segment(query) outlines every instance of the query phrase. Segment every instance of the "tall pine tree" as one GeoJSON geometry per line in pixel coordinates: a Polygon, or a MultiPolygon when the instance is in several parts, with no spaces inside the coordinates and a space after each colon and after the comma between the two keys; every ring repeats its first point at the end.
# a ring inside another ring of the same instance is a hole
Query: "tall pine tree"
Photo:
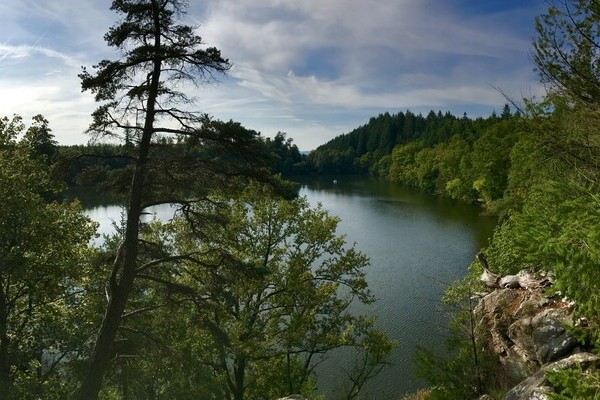
{"type": "Polygon", "coordinates": [[[160,252],[148,255],[148,244],[140,245],[139,235],[143,226],[139,219],[149,206],[166,203],[174,204],[184,211],[194,202],[189,191],[195,189],[204,191],[213,186],[228,187],[235,181],[232,177],[252,175],[268,181],[268,156],[256,132],[245,130],[235,123],[216,123],[205,115],[188,111],[191,103],[187,95],[179,89],[211,82],[230,68],[230,64],[215,47],[206,48],[192,26],[177,24],[187,9],[184,0],[113,0],[111,9],[122,15],[122,20],[104,35],[108,45],[117,48],[122,56],[116,60],[103,60],[90,72],[84,68],[80,75],[83,90],[92,92],[101,104],[94,113],[89,132],[97,138],[110,137],[127,141],[133,164],[113,185],[126,193],[127,208],[123,238],[112,265],[107,287],[107,304],[101,325],[94,342],[87,369],[78,395],[81,400],[97,399],[105,375],[115,355],[115,344],[133,289],[154,278],[147,270],[165,260],[175,261],[176,257],[160,252]],[[140,265],[142,256],[146,262],[145,266],[140,265]]]}

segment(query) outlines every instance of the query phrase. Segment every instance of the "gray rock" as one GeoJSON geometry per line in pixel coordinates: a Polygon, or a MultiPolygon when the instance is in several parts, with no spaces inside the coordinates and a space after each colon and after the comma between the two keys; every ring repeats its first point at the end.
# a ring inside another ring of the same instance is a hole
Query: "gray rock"
{"type": "Polygon", "coordinates": [[[545,372],[549,370],[559,370],[568,369],[577,366],[585,369],[593,365],[600,365],[600,357],[590,353],[579,353],[551,363],[544,366],[537,372],[520,383],[509,391],[503,398],[503,400],[548,400],[548,393],[552,393],[552,389],[549,385],[545,376],[545,372]]]}
{"type": "Polygon", "coordinates": [[[572,315],[566,307],[561,309],[548,309],[543,311],[534,317],[532,321],[533,332],[532,334],[536,356],[539,363],[542,365],[548,362],[556,360],[570,353],[577,345],[577,340],[562,326],[566,324],[573,324],[572,315]]]}
{"type": "Polygon", "coordinates": [[[293,395],[289,395],[289,396],[277,399],[278,400],[308,400],[303,397],[303,396],[295,394],[291,394],[293,395]]]}
{"type": "Polygon", "coordinates": [[[514,350],[527,365],[538,368],[542,365],[560,358],[571,353],[577,345],[577,341],[564,327],[564,325],[572,325],[572,315],[569,309],[565,307],[559,308],[550,308],[539,311],[532,317],[523,317],[516,320],[508,329],[508,337],[513,344],[514,350]]]}
{"type": "MultiPolygon", "coordinates": [[[[543,365],[579,351],[576,340],[563,326],[574,324],[572,309],[567,302],[546,295],[541,278],[522,271],[515,275],[505,276],[514,282],[518,279],[520,283],[516,289],[500,287],[481,298],[474,311],[478,332],[477,342],[489,353],[496,355],[501,365],[498,373],[507,378],[508,382],[519,382],[538,371],[543,365]]],[[[544,388],[538,388],[538,398],[544,398],[544,388]]],[[[513,286],[506,280],[506,286],[513,286]]]]}

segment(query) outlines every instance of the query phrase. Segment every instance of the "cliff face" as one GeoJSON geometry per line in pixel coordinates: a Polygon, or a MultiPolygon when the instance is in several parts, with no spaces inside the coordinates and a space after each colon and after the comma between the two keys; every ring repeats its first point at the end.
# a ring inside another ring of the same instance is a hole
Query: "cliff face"
{"type": "Polygon", "coordinates": [[[485,351],[497,357],[501,366],[498,373],[505,377],[508,382],[522,382],[504,396],[504,400],[539,399],[546,399],[548,392],[552,391],[545,379],[544,371],[548,369],[570,368],[579,365],[585,368],[598,362],[599,358],[595,355],[583,352],[575,337],[565,329],[565,325],[575,325],[571,304],[546,294],[547,281],[534,277],[523,271],[517,275],[515,279],[526,284],[502,285],[482,297],[474,310],[474,314],[477,322],[478,342],[485,351]]]}

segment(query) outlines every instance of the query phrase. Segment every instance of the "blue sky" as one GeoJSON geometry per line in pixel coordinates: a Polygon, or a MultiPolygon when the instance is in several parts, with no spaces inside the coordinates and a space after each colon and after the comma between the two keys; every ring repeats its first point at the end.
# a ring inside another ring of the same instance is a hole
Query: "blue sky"
{"type": "MultiPolygon", "coordinates": [[[[302,150],[310,150],[332,138],[367,122],[369,118],[383,112],[412,111],[426,113],[430,110],[450,111],[458,115],[487,116],[494,110],[501,110],[505,100],[494,86],[516,99],[541,95],[543,91],[531,64],[530,49],[534,34],[533,19],[547,8],[543,0],[192,0],[186,22],[199,26],[198,32],[208,45],[217,46],[233,64],[230,74],[218,84],[198,90],[196,109],[224,120],[232,119],[269,137],[284,130],[302,150]]],[[[83,132],[91,120],[90,114],[96,106],[88,93],[81,93],[77,75],[83,65],[90,66],[105,58],[116,58],[115,50],[106,46],[102,38],[108,27],[114,24],[118,17],[109,10],[110,0],[3,0],[0,4],[0,115],[20,114],[27,118],[40,113],[48,119],[58,141],[65,144],[84,143],[89,139],[83,132]]]]}

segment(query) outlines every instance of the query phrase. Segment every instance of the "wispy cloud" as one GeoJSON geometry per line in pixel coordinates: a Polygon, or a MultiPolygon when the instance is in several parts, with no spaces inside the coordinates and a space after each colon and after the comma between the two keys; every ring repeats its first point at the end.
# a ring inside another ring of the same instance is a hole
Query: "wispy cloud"
{"type": "Polygon", "coordinates": [[[81,67],[81,61],[67,54],[49,48],[45,48],[37,45],[21,45],[13,46],[4,44],[0,44],[0,62],[8,58],[21,59],[32,57],[41,56],[58,59],[68,67],[77,68],[81,67]]]}
{"type": "MultiPolygon", "coordinates": [[[[222,119],[234,119],[267,135],[283,130],[288,132],[302,148],[312,148],[333,136],[353,128],[378,112],[432,108],[474,114],[499,109],[504,100],[493,87],[500,87],[515,97],[539,90],[528,59],[529,44],[533,31],[533,16],[543,10],[543,0],[520,3],[492,0],[483,4],[462,0],[383,0],[375,2],[360,0],[247,0],[208,0],[192,3],[187,20],[200,25],[199,33],[208,44],[217,46],[234,64],[230,77],[219,86],[206,88],[197,93],[199,108],[222,119]]],[[[28,0],[6,0],[0,4],[0,23],[5,33],[0,33],[0,106],[3,113],[37,109],[48,117],[57,130],[69,132],[65,142],[82,141],[81,133],[89,121],[87,115],[93,108],[90,96],[80,93],[77,74],[81,65],[93,65],[103,58],[115,58],[115,51],[104,46],[102,35],[116,20],[108,0],[55,0],[47,2],[28,0]],[[6,92],[17,100],[8,102],[6,92]]]]}

